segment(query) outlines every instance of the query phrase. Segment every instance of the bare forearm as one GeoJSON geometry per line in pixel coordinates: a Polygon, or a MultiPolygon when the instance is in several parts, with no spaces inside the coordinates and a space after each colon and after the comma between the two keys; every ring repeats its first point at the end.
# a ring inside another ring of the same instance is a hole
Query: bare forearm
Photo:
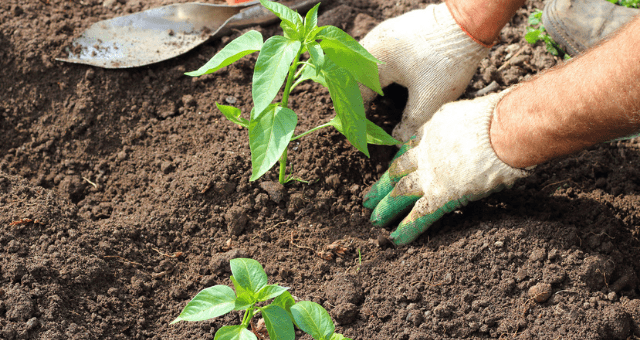
{"type": "Polygon", "coordinates": [[[490,130],[491,143],[499,158],[513,167],[522,168],[542,163],[559,156],[566,155],[597,143],[632,134],[640,129],[640,37],[636,33],[640,28],[640,18],[636,18],[612,38],[594,49],[519,86],[505,97],[497,106],[490,130]]]}

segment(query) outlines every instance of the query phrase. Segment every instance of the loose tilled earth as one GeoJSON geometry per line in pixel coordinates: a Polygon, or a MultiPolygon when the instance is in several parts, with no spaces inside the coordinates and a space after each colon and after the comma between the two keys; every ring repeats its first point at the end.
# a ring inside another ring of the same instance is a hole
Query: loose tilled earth
{"type": "MultiPolygon", "coordinates": [[[[174,2],[167,0],[4,0],[0,5],[0,228],[0,339],[213,339],[215,331],[223,325],[240,323],[239,312],[207,322],[170,324],[191,297],[204,288],[217,284],[229,284],[229,258],[250,257],[263,263],[272,283],[288,286],[298,299],[317,301],[329,311],[343,334],[355,339],[412,339],[477,338],[528,339],[638,339],[640,335],[640,169],[640,140],[601,145],[538,167],[531,176],[516,183],[515,187],[448,215],[409,247],[394,248],[386,240],[389,230],[373,228],[367,221],[372,211],[362,208],[363,195],[387,167],[395,147],[371,147],[371,160],[358,152],[335,130],[322,131],[291,146],[290,159],[299,177],[312,180],[312,184],[293,183],[280,192],[268,184],[276,178],[275,170],[251,184],[247,132],[226,121],[214,107],[214,101],[239,105],[246,111],[251,107],[250,84],[255,54],[216,74],[193,79],[182,74],[199,67],[240,31],[219,41],[210,42],[181,57],[147,67],[125,70],[107,70],[55,61],[88,26],[96,21],[174,2]]],[[[530,47],[523,39],[528,13],[544,4],[529,1],[507,27],[488,58],[483,61],[465,96],[472,97],[481,89],[503,89],[560,62],[539,46],[530,47]]],[[[418,0],[335,0],[321,7],[320,23],[339,26],[359,39],[380,21],[428,4],[418,0]]],[[[303,85],[293,93],[293,108],[300,113],[301,130],[329,120],[333,113],[328,93],[316,85],[303,85]]],[[[398,119],[407,95],[402,88],[391,88],[368,109],[371,119],[390,131],[398,119]]],[[[278,25],[259,29],[266,36],[280,32],[278,25]]]]}

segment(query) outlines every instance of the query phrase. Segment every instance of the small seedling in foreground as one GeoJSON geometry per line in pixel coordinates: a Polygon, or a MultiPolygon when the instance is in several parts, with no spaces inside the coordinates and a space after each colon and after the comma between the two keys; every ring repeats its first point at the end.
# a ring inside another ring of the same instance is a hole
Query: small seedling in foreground
{"type": "Polygon", "coordinates": [[[339,28],[332,26],[317,27],[318,4],[307,13],[305,18],[283,5],[267,0],[260,0],[261,4],[280,18],[284,36],[274,36],[263,42],[263,36],[257,31],[249,31],[228,44],[203,66],[197,70],[185,74],[196,76],[212,73],[235,62],[244,56],[259,51],[253,75],[252,96],[254,106],[250,113],[250,119],[241,118],[241,109],[216,103],[217,107],[230,121],[248,129],[252,168],[251,182],[258,179],[278,161],[280,162],[279,182],[284,184],[294,179],[293,174],[286,175],[287,149],[289,143],[321,128],[332,126],[345,135],[349,142],[369,157],[367,144],[392,145],[400,143],[366,118],[363,101],[358,83],[368,87],[382,95],[377,66],[379,61],[368,52],[353,38],[339,28]],[[314,81],[328,88],[337,115],[326,123],[294,136],[297,120],[297,114],[289,108],[289,95],[297,85],[308,80],[314,81]],[[281,102],[273,101],[284,84],[281,102]],[[307,51],[310,57],[307,61],[301,61],[301,57],[307,51]]]}
{"type": "Polygon", "coordinates": [[[543,41],[545,43],[547,51],[553,55],[561,57],[566,60],[571,58],[567,53],[563,51],[557,43],[546,32],[545,28],[541,22],[542,14],[541,10],[536,9],[529,17],[528,21],[530,26],[527,27],[527,32],[525,36],[525,40],[529,43],[533,45],[539,41],[543,41]]]}
{"type": "Polygon", "coordinates": [[[232,274],[230,278],[235,288],[235,292],[228,286],[218,285],[202,290],[187,304],[179,316],[171,324],[181,321],[201,321],[211,319],[228,313],[232,311],[245,311],[241,324],[233,326],[224,326],[217,330],[214,340],[257,340],[257,336],[248,329],[254,316],[260,313],[265,322],[270,339],[287,340],[295,340],[294,325],[317,340],[352,340],[335,332],[335,326],[327,311],[317,303],[306,301],[296,302],[285,287],[267,284],[267,276],[262,266],[256,260],[240,258],[230,260],[232,274]],[[261,307],[257,305],[272,299],[271,303],[261,307]]]}

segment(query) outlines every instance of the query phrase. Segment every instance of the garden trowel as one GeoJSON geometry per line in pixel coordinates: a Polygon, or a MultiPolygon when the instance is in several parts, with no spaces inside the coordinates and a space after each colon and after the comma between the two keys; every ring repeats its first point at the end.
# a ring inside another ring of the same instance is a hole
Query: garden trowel
{"type": "MultiPolygon", "coordinates": [[[[75,39],[67,58],[58,58],[57,60],[74,63],[86,64],[110,69],[139,67],[166,60],[183,54],[212,38],[218,38],[228,34],[234,29],[241,29],[247,27],[272,23],[277,20],[276,16],[259,4],[259,1],[251,1],[232,6],[227,5],[196,3],[173,4],[99,22],[92,25],[79,37],[75,39]]],[[[320,0],[294,0],[281,2],[293,10],[306,11],[320,0]]]]}

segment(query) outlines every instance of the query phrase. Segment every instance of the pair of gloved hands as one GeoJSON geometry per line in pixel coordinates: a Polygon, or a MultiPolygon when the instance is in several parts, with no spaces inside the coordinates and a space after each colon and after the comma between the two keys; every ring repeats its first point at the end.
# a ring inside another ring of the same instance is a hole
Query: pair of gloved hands
{"type": "MultiPolygon", "coordinates": [[[[517,178],[524,177],[528,172],[510,167],[498,158],[490,143],[489,128],[495,107],[507,91],[471,100],[454,102],[465,90],[479,63],[488,53],[489,49],[476,42],[458,26],[444,3],[417,10],[383,22],[363,38],[361,44],[377,58],[384,62],[379,68],[382,87],[395,83],[408,88],[408,101],[401,120],[392,133],[395,138],[405,142],[392,162],[389,169],[365,196],[364,206],[373,210],[371,221],[375,226],[386,226],[398,217],[410,211],[391,235],[392,241],[398,245],[407,244],[415,239],[446,213],[453,211],[461,206],[512,185],[517,178]]],[[[366,103],[374,98],[375,93],[364,88],[363,97],[366,103]]]]}

